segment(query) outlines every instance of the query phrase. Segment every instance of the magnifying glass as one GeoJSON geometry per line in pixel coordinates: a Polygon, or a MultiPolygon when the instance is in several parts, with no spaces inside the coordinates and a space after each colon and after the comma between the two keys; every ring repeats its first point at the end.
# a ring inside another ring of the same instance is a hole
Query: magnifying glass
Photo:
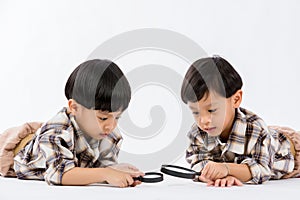
{"type": "Polygon", "coordinates": [[[195,179],[196,176],[200,176],[201,174],[201,172],[197,172],[191,169],[179,166],[173,165],[162,165],[160,171],[166,174],[177,177],[182,178],[191,179],[195,179]]]}
{"type": "Polygon", "coordinates": [[[155,183],[163,181],[163,175],[162,173],[154,172],[146,172],[144,176],[134,177],[133,176],[133,180],[136,180],[147,183],[155,183]]]}

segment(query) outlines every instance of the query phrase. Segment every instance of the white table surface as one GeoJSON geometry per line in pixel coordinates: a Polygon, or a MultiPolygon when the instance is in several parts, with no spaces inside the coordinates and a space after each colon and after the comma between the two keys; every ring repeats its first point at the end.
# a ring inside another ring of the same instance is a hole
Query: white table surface
{"type": "Polygon", "coordinates": [[[86,186],[50,186],[42,181],[20,180],[13,178],[6,178],[0,177],[0,199],[3,200],[12,199],[33,200],[37,199],[42,200],[50,200],[68,199],[72,200],[77,199],[91,199],[95,200],[106,199],[104,200],[113,199],[149,199],[153,200],[164,199],[185,199],[189,200],[194,199],[236,199],[240,200],[251,199],[273,199],[284,200],[287,198],[299,199],[300,195],[300,178],[298,178],[283,180],[269,181],[261,185],[246,185],[239,187],[222,188],[208,187],[203,183],[197,183],[187,179],[183,179],[164,175],[164,181],[159,183],[144,183],[136,187],[126,188],[118,188],[107,185],[97,184],[86,186]]]}

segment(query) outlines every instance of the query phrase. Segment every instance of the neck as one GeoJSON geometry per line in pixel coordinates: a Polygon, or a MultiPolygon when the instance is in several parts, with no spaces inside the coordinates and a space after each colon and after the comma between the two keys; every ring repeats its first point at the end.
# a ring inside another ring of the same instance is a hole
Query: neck
{"type": "Polygon", "coordinates": [[[236,115],[236,111],[235,109],[235,114],[233,115],[232,116],[228,124],[229,124],[223,131],[220,136],[220,140],[223,142],[227,142],[228,139],[232,130],[232,129],[236,115]]]}
{"type": "Polygon", "coordinates": [[[224,130],[220,136],[219,135],[221,142],[226,143],[229,137],[229,132],[228,132],[224,130]]]}

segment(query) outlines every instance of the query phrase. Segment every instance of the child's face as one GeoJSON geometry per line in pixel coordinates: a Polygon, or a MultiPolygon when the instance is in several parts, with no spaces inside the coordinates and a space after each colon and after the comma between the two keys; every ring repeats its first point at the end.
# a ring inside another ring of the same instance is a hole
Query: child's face
{"type": "Polygon", "coordinates": [[[112,132],[116,127],[119,119],[122,113],[121,111],[117,112],[109,112],[105,111],[95,110],[88,109],[83,106],[79,104],[76,105],[76,111],[73,107],[73,109],[69,106],[73,115],[75,115],[76,122],[77,122],[81,130],[86,134],[93,138],[98,140],[102,139],[112,132]]]}
{"type": "Polygon", "coordinates": [[[218,136],[220,135],[227,139],[232,127],[235,114],[235,109],[238,108],[241,102],[242,92],[240,89],[236,94],[228,98],[223,97],[213,92],[205,94],[201,100],[197,102],[188,102],[189,107],[192,111],[196,122],[199,128],[206,132],[211,136],[218,136]]]}

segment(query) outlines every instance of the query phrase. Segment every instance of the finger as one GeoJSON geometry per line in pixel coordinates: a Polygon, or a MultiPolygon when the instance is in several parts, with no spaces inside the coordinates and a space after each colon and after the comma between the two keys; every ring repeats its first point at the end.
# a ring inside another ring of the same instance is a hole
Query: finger
{"type": "Polygon", "coordinates": [[[122,186],[124,187],[128,187],[130,185],[129,182],[128,178],[125,176],[122,182],[122,186]]]}
{"type": "Polygon", "coordinates": [[[221,182],[221,187],[225,187],[227,182],[227,180],[226,179],[222,179],[221,182]]]}
{"type": "Polygon", "coordinates": [[[243,184],[240,180],[235,178],[234,184],[238,186],[242,186],[243,184]]]}
{"type": "Polygon", "coordinates": [[[119,183],[118,186],[118,187],[123,188],[125,187],[125,182],[123,181],[119,183]]]}
{"type": "Polygon", "coordinates": [[[234,184],[234,179],[232,179],[230,178],[227,182],[227,186],[230,187],[234,184]]]}
{"type": "Polygon", "coordinates": [[[124,177],[121,181],[120,179],[120,183],[117,185],[121,188],[123,188],[128,186],[128,182],[126,178],[124,177]]]}
{"type": "Polygon", "coordinates": [[[134,187],[141,184],[143,182],[139,181],[133,181],[135,182],[131,185],[129,186],[134,187]]]}
{"type": "Polygon", "coordinates": [[[207,186],[214,186],[214,181],[208,181],[207,184],[207,186]]]}
{"type": "Polygon", "coordinates": [[[220,183],[221,179],[216,179],[218,180],[215,180],[214,186],[219,187],[220,185],[220,183]]]}
{"type": "Polygon", "coordinates": [[[136,185],[139,185],[143,183],[140,181],[135,181],[136,185]]]}
{"type": "Polygon", "coordinates": [[[126,181],[127,185],[125,186],[129,186],[133,184],[134,182],[133,178],[129,175],[127,176],[126,177],[126,181]]]}

